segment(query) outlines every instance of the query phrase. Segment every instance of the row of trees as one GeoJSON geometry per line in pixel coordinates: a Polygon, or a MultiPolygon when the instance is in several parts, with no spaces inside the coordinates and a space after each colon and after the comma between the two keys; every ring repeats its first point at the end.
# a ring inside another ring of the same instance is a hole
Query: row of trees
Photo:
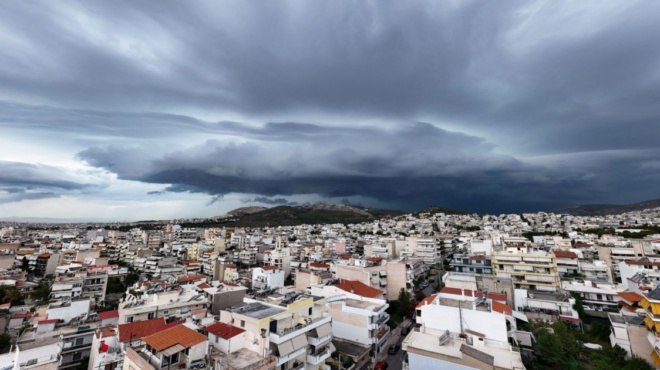
{"type": "Polygon", "coordinates": [[[562,322],[557,322],[551,325],[536,321],[532,326],[532,331],[537,339],[535,347],[536,356],[532,359],[524,357],[525,367],[530,370],[539,369],[584,369],[607,370],[612,369],[635,370],[650,370],[654,368],[647,362],[639,357],[626,358],[627,352],[619,346],[610,346],[608,341],[602,341],[602,336],[593,331],[582,332],[572,329],[562,322]],[[603,349],[588,349],[582,343],[599,343],[603,349]]]}

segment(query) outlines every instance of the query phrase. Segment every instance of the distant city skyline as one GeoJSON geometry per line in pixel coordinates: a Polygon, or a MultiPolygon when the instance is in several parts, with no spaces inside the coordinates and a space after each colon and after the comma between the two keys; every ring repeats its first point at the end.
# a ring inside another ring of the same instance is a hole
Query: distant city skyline
{"type": "Polygon", "coordinates": [[[593,203],[628,204],[660,197],[660,120],[660,47],[655,39],[660,32],[660,2],[355,2],[204,2],[112,3],[97,1],[6,3],[0,15],[0,202],[0,218],[27,217],[116,220],[125,221],[216,216],[246,205],[341,203],[412,211],[435,205],[491,214],[558,210],[568,206],[593,203]]]}

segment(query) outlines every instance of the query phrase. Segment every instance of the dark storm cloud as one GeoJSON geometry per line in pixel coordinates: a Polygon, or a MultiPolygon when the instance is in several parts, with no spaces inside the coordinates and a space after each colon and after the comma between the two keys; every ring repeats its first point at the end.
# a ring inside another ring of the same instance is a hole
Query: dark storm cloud
{"type": "Polygon", "coordinates": [[[304,194],[317,194],[330,198],[357,196],[366,197],[412,210],[434,201],[456,206],[460,205],[482,210],[512,209],[525,203],[533,207],[545,206],[567,186],[575,193],[589,186],[581,180],[582,174],[529,165],[511,157],[492,153],[493,146],[480,138],[447,131],[425,123],[401,125],[395,129],[338,127],[331,129],[309,124],[285,123],[271,123],[259,128],[246,128],[243,137],[261,137],[269,132],[273,133],[268,140],[236,143],[230,140],[210,140],[201,145],[159,155],[133,147],[108,146],[91,148],[79,153],[79,157],[89,164],[118,174],[120,178],[158,184],[172,184],[165,189],[171,192],[199,192],[215,195],[234,193],[260,194],[260,203],[273,203],[271,197],[304,194]],[[278,135],[292,128],[296,129],[296,136],[278,135]],[[534,190],[534,196],[518,193],[521,189],[534,190]]]}
{"type": "Polygon", "coordinates": [[[54,167],[42,165],[36,165],[24,163],[0,161],[0,203],[6,203],[15,202],[23,200],[30,200],[59,197],[60,195],[70,194],[92,188],[89,184],[82,183],[69,179],[69,176],[62,171],[54,167]]]}
{"type": "Polygon", "coordinates": [[[293,202],[281,197],[279,198],[257,197],[250,199],[242,199],[241,202],[246,203],[261,203],[271,205],[287,205],[292,206],[299,205],[299,202],[293,202]]]}
{"type": "Polygon", "coordinates": [[[116,173],[120,178],[167,185],[166,192],[197,192],[218,196],[235,192],[256,194],[272,201],[291,194],[318,194],[328,197],[364,196],[410,208],[435,203],[482,210],[549,209],[578,202],[635,201],[657,196],[660,120],[660,50],[655,39],[660,32],[660,3],[656,2],[425,2],[388,1],[343,3],[334,1],[249,3],[243,2],[82,2],[10,3],[0,13],[0,62],[0,123],[8,132],[51,134],[54,140],[75,136],[112,140],[112,146],[88,144],[78,156],[91,165],[116,173]]]}

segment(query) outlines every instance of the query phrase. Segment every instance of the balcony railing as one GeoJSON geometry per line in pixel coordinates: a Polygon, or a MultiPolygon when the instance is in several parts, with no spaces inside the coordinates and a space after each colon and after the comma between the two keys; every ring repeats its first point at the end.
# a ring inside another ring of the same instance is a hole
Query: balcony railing
{"type": "Polygon", "coordinates": [[[325,313],[319,318],[313,319],[310,323],[306,324],[299,324],[293,327],[284,329],[280,329],[276,332],[271,332],[269,336],[271,342],[278,344],[283,342],[283,341],[291,339],[296,336],[307,332],[313,329],[331,321],[330,314],[325,313]]]}
{"type": "Polygon", "coordinates": [[[308,354],[307,357],[307,362],[316,365],[320,363],[329,357],[331,353],[330,354],[330,349],[329,347],[325,347],[324,349],[314,354],[308,354]]]}

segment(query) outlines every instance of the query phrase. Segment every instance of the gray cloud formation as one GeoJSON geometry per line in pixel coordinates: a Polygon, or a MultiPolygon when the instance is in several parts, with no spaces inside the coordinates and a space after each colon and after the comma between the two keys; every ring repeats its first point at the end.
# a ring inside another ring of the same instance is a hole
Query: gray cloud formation
{"type": "Polygon", "coordinates": [[[66,194],[84,191],[93,187],[93,185],[77,182],[61,170],[51,166],[14,162],[0,161],[0,204],[20,201],[25,200],[33,200],[57,197],[66,194]]]}
{"type": "MultiPolygon", "coordinates": [[[[652,2],[449,2],[271,2],[257,5],[245,1],[177,3],[79,1],[66,3],[44,2],[38,7],[18,2],[6,6],[0,14],[0,32],[5,35],[0,50],[0,123],[7,134],[22,138],[37,132],[52,136],[53,145],[72,136],[80,141],[73,150],[89,164],[116,173],[121,178],[166,185],[169,192],[200,192],[216,196],[234,192],[251,193],[274,202],[286,195],[317,194],[328,197],[364,196],[409,209],[435,203],[482,211],[548,210],[581,202],[631,202],[658,197],[660,117],[660,50],[654,37],[660,32],[660,3],[652,2]]],[[[4,194],[20,194],[20,189],[6,184],[4,194]]]]}

